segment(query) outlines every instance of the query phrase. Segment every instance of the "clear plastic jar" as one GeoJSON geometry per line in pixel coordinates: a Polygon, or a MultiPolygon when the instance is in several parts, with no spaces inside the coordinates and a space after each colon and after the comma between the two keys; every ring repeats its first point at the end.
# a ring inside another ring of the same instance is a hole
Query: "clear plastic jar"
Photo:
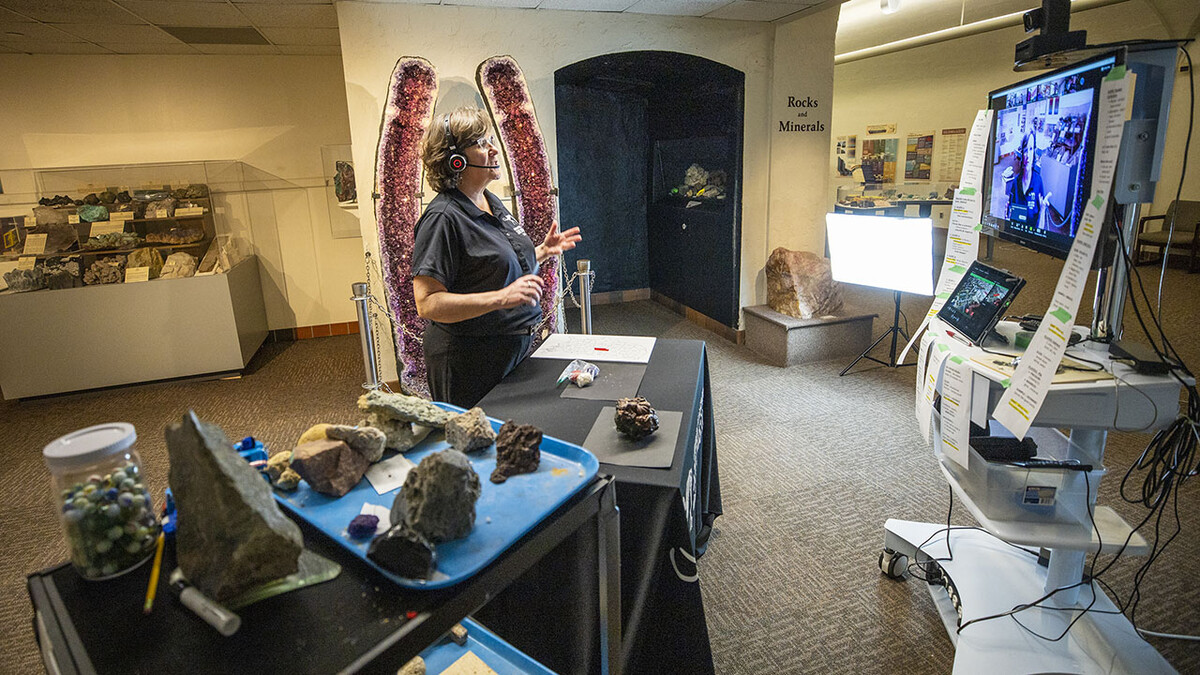
{"type": "Polygon", "coordinates": [[[61,437],[46,446],[43,452],[44,460],[50,471],[54,500],[59,512],[73,565],[85,579],[98,580],[117,576],[137,567],[153,554],[159,529],[150,494],[142,482],[140,459],[135,450],[137,436],[134,427],[127,423],[109,423],[86,428],[61,437]]]}

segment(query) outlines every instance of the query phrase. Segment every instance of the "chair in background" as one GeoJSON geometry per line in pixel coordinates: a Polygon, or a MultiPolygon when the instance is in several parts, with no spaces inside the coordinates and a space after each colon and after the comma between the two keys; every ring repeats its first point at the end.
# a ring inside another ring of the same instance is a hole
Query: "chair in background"
{"type": "Polygon", "coordinates": [[[1188,272],[1196,272],[1200,266],[1200,201],[1179,200],[1171,202],[1165,214],[1143,217],[1139,221],[1133,254],[1136,264],[1158,263],[1169,241],[1173,252],[1186,253],[1188,260],[1188,272]],[[1142,246],[1159,248],[1159,258],[1143,259],[1142,254],[1142,246]],[[1152,221],[1161,221],[1161,230],[1145,232],[1146,224],[1152,221]],[[1175,218],[1174,233],[1169,237],[1172,217],[1175,218]]]}

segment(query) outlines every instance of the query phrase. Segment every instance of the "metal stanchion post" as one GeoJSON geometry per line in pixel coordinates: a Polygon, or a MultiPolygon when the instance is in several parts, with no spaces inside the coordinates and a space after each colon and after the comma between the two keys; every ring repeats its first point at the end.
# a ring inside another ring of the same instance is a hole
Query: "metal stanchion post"
{"type": "Polygon", "coordinates": [[[374,390],[380,388],[382,384],[379,378],[379,370],[376,355],[375,343],[368,305],[370,297],[369,285],[364,282],[352,283],[353,300],[356,304],[362,350],[367,381],[363,385],[363,389],[374,390]]]}
{"type": "Polygon", "coordinates": [[[591,278],[590,259],[579,259],[577,262],[577,270],[580,281],[580,292],[581,332],[584,334],[592,334],[591,288],[592,280],[591,278]]]}

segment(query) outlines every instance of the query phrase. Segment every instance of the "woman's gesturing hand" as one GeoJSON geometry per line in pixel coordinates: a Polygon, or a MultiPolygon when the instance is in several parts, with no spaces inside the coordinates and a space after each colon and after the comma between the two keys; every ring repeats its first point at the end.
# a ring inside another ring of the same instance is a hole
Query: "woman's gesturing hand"
{"type": "Polygon", "coordinates": [[[536,306],[541,298],[543,285],[543,281],[539,276],[531,274],[523,276],[499,291],[501,308],[508,309],[524,305],[536,306]]]}
{"type": "Polygon", "coordinates": [[[560,232],[559,224],[555,221],[546,236],[542,244],[537,247],[537,259],[539,263],[550,257],[559,255],[576,247],[576,245],[582,238],[578,227],[572,228],[564,232],[560,232]]]}

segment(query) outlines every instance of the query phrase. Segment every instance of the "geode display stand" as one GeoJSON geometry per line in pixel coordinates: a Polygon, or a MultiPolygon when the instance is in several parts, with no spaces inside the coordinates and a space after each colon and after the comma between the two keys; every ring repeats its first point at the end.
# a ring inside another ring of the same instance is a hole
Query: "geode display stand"
{"type": "Polygon", "coordinates": [[[224,274],[138,283],[105,285],[17,294],[0,294],[0,387],[6,400],[183,377],[233,374],[243,369],[267,336],[267,323],[257,258],[251,255],[224,274]]]}
{"type": "Polygon", "coordinates": [[[844,308],[839,316],[798,319],[775,311],[766,305],[744,307],[744,322],[747,347],[775,366],[784,367],[805,363],[856,356],[871,344],[873,320],[877,314],[863,312],[850,308],[844,308]]]}

